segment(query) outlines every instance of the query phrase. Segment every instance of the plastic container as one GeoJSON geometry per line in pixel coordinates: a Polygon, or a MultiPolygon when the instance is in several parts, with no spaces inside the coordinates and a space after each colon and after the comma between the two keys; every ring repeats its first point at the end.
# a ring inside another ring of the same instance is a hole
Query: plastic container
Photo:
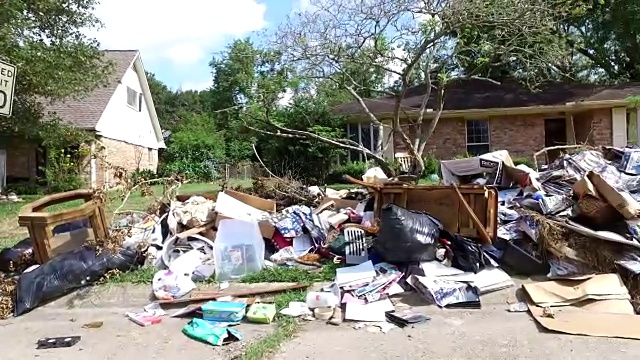
{"type": "Polygon", "coordinates": [[[251,273],[259,272],[264,266],[264,258],[265,248],[263,239],[257,222],[233,219],[224,219],[219,224],[214,245],[215,278],[218,282],[222,281],[237,280],[251,273]]]}
{"type": "Polygon", "coordinates": [[[333,293],[329,292],[310,292],[307,294],[306,301],[307,307],[312,309],[319,308],[325,308],[337,306],[339,302],[339,300],[333,293]]]}
{"type": "Polygon", "coordinates": [[[545,275],[549,272],[550,268],[549,264],[542,259],[539,259],[535,257],[526,250],[511,241],[507,241],[501,261],[509,267],[519,274],[528,276],[537,275],[545,275]]]}

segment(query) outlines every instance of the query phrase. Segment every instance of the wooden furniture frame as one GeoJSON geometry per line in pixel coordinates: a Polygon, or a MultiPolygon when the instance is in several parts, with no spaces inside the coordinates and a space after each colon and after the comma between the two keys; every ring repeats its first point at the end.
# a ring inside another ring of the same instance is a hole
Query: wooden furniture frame
{"type": "Polygon", "coordinates": [[[494,188],[474,185],[452,186],[430,185],[416,185],[392,182],[381,184],[368,183],[346,176],[346,180],[364,187],[375,197],[374,211],[376,218],[380,218],[382,206],[389,204],[394,204],[410,210],[422,211],[428,213],[441,221],[446,230],[466,237],[478,239],[484,243],[491,243],[497,238],[498,212],[498,191],[494,188]]]}
{"type": "Polygon", "coordinates": [[[19,226],[28,228],[29,233],[37,260],[41,265],[59,253],[70,251],[81,246],[87,240],[87,236],[79,243],[70,237],[58,235],[54,236],[52,230],[56,226],[78,220],[89,219],[94,239],[106,239],[108,226],[105,215],[103,203],[95,199],[91,190],[76,190],[67,192],[50,195],[30,203],[21,208],[18,219],[19,226]],[[83,199],[85,203],[74,208],[53,213],[45,212],[46,208],[55,205],[69,202],[83,199]]]}

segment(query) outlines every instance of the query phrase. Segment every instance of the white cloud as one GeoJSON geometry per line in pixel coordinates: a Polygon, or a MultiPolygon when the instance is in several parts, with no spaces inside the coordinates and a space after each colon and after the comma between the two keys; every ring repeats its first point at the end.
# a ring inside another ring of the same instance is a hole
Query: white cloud
{"type": "Polygon", "coordinates": [[[96,8],[96,14],[106,26],[100,30],[91,32],[101,43],[101,47],[107,49],[139,49],[145,59],[167,59],[181,65],[194,64],[225,42],[230,37],[240,37],[263,28],[267,25],[265,18],[266,5],[260,3],[256,0],[213,1],[209,0],[183,0],[178,2],[145,0],[103,0],[96,8]]]}
{"type": "Polygon", "coordinates": [[[315,7],[311,4],[312,0],[294,0],[292,6],[292,12],[294,13],[299,12],[303,12],[311,10],[315,7]]]}

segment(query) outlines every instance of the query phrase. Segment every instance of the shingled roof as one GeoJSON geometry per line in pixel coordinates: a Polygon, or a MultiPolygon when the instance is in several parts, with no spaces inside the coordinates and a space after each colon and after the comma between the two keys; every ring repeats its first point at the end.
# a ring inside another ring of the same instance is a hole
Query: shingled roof
{"type": "Polygon", "coordinates": [[[128,69],[132,64],[139,52],[136,50],[105,50],[103,53],[106,60],[114,63],[115,68],[108,81],[108,85],[96,89],[92,92],[81,98],[55,102],[45,104],[45,113],[53,113],[59,117],[62,121],[82,129],[90,130],[94,130],[102,114],[120,82],[128,69]]]}
{"type": "MultiPolygon", "coordinates": [[[[467,110],[479,110],[499,108],[510,108],[555,106],[564,105],[571,102],[618,100],[623,100],[632,95],[640,95],[640,83],[630,83],[614,86],[608,86],[589,84],[553,82],[543,83],[534,91],[518,84],[509,82],[498,84],[483,80],[473,79],[460,79],[447,85],[445,92],[444,111],[467,110]]],[[[426,85],[421,85],[409,88],[401,105],[404,111],[410,111],[419,109],[426,91],[426,85]]],[[[378,98],[366,99],[365,103],[370,111],[375,114],[390,113],[394,111],[395,96],[384,96],[378,98]]],[[[334,108],[335,113],[346,115],[360,115],[364,114],[361,104],[354,102],[339,105],[334,108]]],[[[436,108],[433,96],[428,102],[428,108],[436,108]]]]}

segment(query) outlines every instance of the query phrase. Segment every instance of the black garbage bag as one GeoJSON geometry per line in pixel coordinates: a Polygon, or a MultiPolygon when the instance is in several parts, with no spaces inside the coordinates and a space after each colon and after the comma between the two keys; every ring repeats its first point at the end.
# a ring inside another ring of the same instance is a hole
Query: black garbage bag
{"type": "Polygon", "coordinates": [[[477,273],[492,263],[487,254],[485,254],[480,244],[470,239],[464,237],[458,234],[453,234],[445,230],[441,232],[441,239],[449,242],[448,246],[452,253],[452,266],[463,271],[477,273]]]}
{"type": "Polygon", "coordinates": [[[22,273],[27,268],[36,264],[34,248],[30,238],[26,238],[9,248],[5,248],[0,251],[0,271],[7,273],[15,273],[13,272],[22,273]]]}
{"type": "Polygon", "coordinates": [[[138,252],[134,250],[122,249],[118,252],[110,252],[102,249],[98,254],[95,247],[85,246],[74,251],[58,255],[44,264],[29,272],[24,273],[19,277],[16,291],[15,316],[20,316],[47,302],[67,294],[76,289],[95,283],[109,271],[116,269],[120,271],[128,271],[137,264],[138,252]]]}
{"type": "Polygon", "coordinates": [[[373,244],[374,250],[388,263],[399,263],[417,261],[431,261],[435,259],[441,231],[443,227],[440,221],[429,215],[421,212],[408,210],[396,205],[388,204],[382,207],[380,218],[380,229],[378,235],[373,244]]]}

